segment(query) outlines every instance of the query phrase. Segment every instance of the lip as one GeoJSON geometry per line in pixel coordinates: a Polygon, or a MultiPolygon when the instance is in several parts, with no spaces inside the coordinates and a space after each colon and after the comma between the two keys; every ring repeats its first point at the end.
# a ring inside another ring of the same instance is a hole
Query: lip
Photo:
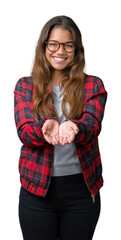
{"type": "Polygon", "coordinates": [[[58,63],[62,63],[66,61],[67,58],[66,57],[56,56],[52,56],[52,57],[54,61],[54,62],[58,63]]]}

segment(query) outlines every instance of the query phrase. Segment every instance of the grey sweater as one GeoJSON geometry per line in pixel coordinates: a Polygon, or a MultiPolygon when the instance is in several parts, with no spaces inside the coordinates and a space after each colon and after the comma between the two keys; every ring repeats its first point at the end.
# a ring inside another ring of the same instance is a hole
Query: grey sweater
{"type": "MultiPolygon", "coordinates": [[[[65,144],[63,147],[60,143],[54,147],[54,160],[53,171],[52,176],[59,176],[70,175],[75,174],[83,172],[82,171],[78,156],[77,154],[75,145],[73,143],[69,144],[65,144]]],[[[56,110],[58,115],[58,119],[60,122],[61,123],[65,120],[65,116],[63,114],[61,109],[61,105],[63,97],[62,92],[62,88],[51,83],[53,95],[53,99],[56,110]]],[[[69,106],[67,103],[67,111],[69,110],[69,106]]]]}

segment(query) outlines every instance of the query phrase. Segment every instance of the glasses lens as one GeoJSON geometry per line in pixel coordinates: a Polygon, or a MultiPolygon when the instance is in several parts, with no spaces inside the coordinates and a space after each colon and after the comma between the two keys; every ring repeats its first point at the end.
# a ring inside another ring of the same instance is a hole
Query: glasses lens
{"type": "Polygon", "coordinates": [[[70,53],[74,51],[74,44],[71,42],[67,42],[69,43],[65,43],[65,50],[70,53]]]}
{"type": "Polygon", "coordinates": [[[49,50],[53,52],[57,50],[59,47],[59,43],[55,41],[48,41],[47,46],[49,50]]]}

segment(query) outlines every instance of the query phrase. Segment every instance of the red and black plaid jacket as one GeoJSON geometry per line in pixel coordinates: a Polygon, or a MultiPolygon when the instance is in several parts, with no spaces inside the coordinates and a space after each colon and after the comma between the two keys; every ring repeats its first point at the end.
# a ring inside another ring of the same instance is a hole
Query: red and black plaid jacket
{"type": "MultiPolygon", "coordinates": [[[[41,196],[45,196],[48,190],[51,178],[52,171],[54,158],[54,146],[46,142],[43,136],[42,131],[42,126],[44,122],[49,118],[41,119],[37,123],[33,114],[33,93],[34,89],[32,79],[31,77],[25,77],[20,79],[17,83],[14,91],[15,97],[15,120],[17,128],[17,132],[19,137],[23,144],[21,150],[19,162],[20,180],[23,187],[30,192],[37,195],[41,196]]],[[[85,180],[90,191],[94,196],[96,195],[103,184],[102,171],[102,167],[98,144],[98,136],[100,132],[101,128],[101,123],[103,118],[105,103],[106,103],[107,93],[102,82],[99,78],[93,76],[85,75],[85,80],[83,92],[84,98],[84,105],[83,112],[79,120],[72,119],[78,126],[80,130],[76,136],[74,142],[83,172],[85,180]]]]}

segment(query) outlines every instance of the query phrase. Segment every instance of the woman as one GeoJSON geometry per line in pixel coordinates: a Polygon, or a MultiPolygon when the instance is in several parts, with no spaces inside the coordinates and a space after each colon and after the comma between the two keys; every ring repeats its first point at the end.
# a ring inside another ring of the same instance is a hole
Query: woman
{"type": "Polygon", "coordinates": [[[19,163],[20,179],[22,187],[20,192],[19,213],[20,223],[24,240],[55,240],[59,239],[66,240],[77,239],[90,240],[93,236],[100,212],[100,198],[99,189],[103,186],[102,167],[98,144],[98,136],[101,130],[101,126],[107,95],[102,82],[98,77],[86,75],[84,71],[85,62],[84,53],[80,31],[74,21],[68,17],[64,16],[58,16],[51,19],[46,23],[41,32],[36,49],[35,59],[31,77],[23,77],[17,83],[14,91],[15,95],[15,118],[18,135],[23,144],[21,151],[19,163]]]}

